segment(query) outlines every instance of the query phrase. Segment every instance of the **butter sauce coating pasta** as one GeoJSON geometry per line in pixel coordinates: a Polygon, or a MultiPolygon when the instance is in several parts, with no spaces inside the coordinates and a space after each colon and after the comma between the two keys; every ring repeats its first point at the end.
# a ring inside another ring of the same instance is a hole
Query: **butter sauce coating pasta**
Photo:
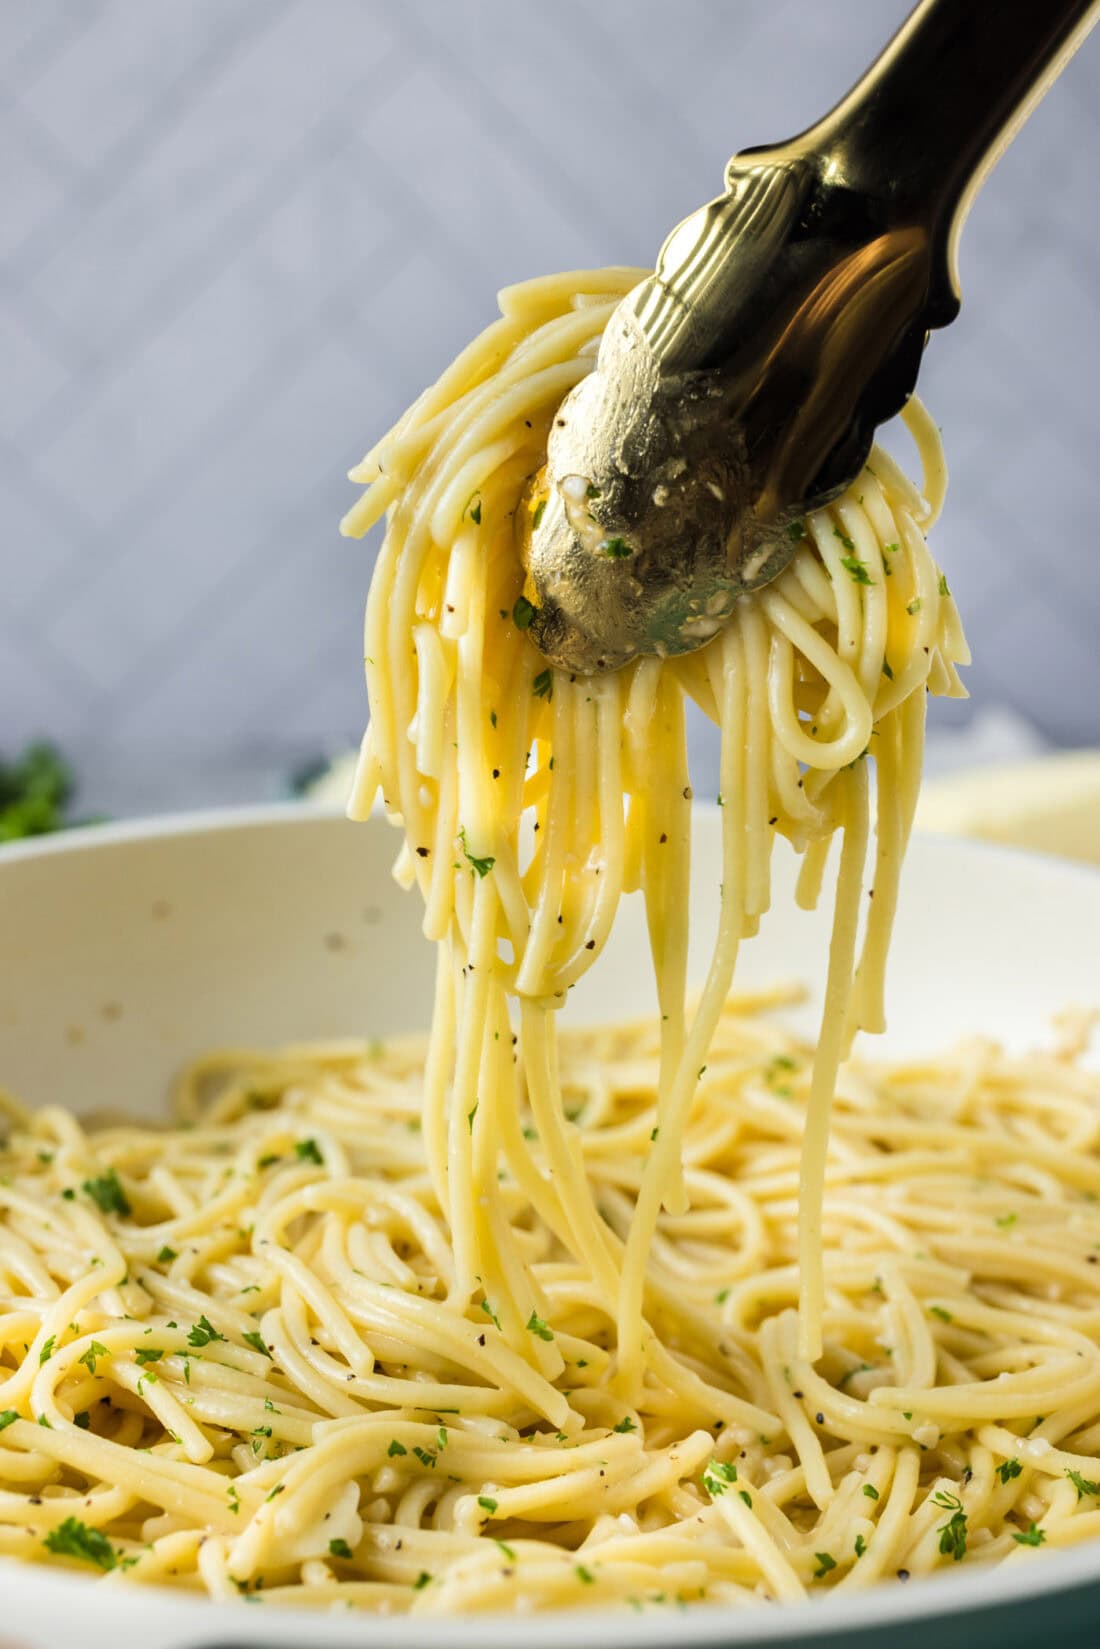
{"type": "Polygon", "coordinates": [[[955,693],[966,650],[952,598],[923,540],[944,492],[937,432],[916,403],[907,415],[925,470],[919,492],[879,450],[847,495],[804,520],[793,564],[700,652],[590,681],[550,670],[531,645],[514,518],[560,398],[590,367],[607,315],[641,272],[611,269],[529,282],[502,294],[502,314],[353,473],[369,487],[345,525],[354,534],[388,513],[368,608],[365,652],[372,711],[352,807],[365,815],[378,792],[405,837],[396,873],[419,888],[438,961],[430,1037],[214,1053],[184,1073],[169,1129],[83,1123],[57,1108],[28,1113],[10,1097],[0,1175],[0,1553],[233,1599],[428,1615],[606,1605],[637,1608],[796,1599],[1069,1544],[1100,1533],[1100,1081],[1076,1064],[1083,1032],[1023,1059],[984,1042],[886,1067],[845,1060],[856,1029],[882,1029],[884,968],[902,858],[919,786],[926,691],[955,693]],[[770,848],[779,834],[803,856],[799,901],[817,901],[834,835],[840,837],[826,1007],[816,1048],[781,1029],[789,995],[732,992],[738,947],[768,915],[770,848]],[[691,786],[683,718],[690,698],[720,727],[722,866],[713,959],[699,995],[686,992],[691,786]],[[645,896],[660,1020],[560,1031],[558,1008],[604,948],[623,894],[645,896]],[[875,898],[861,897],[868,855],[875,898]]]}

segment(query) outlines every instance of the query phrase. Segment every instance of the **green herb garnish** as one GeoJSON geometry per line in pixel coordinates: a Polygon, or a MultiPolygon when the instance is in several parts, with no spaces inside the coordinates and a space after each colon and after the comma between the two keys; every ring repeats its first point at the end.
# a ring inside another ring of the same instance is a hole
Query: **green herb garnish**
{"type": "Polygon", "coordinates": [[[962,1561],[967,1549],[967,1515],[958,1497],[945,1491],[937,1491],[932,1497],[933,1504],[943,1509],[949,1510],[951,1514],[947,1522],[939,1527],[939,1550],[942,1555],[948,1555],[956,1562],[962,1561]]]}
{"type": "Polygon", "coordinates": [[[74,1517],[68,1517],[44,1537],[43,1544],[51,1553],[61,1556],[68,1556],[90,1564],[104,1571],[110,1571],[116,1567],[116,1554],[110,1543],[101,1531],[90,1527],[74,1517]]]}
{"type": "Polygon", "coordinates": [[[80,1363],[88,1368],[91,1374],[95,1375],[98,1359],[110,1355],[108,1348],[93,1339],[88,1349],[79,1358],[80,1363]]]}
{"type": "Polygon", "coordinates": [[[213,1327],[206,1316],[202,1315],[194,1326],[189,1331],[187,1338],[190,1345],[197,1348],[205,1346],[215,1341],[223,1341],[227,1338],[213,1327]]]}
{"type": "Polygon", "coordinates": [[[1019,1544],[1032,1547],[1038,1547],[1045,1543],[1046,1535],[1033,1521],[1026,1532],[1013,1532],[1013,1540],[1019,1544]]]}
{"type": "Polygon", "coordinates": [[[480,878],[484,878],[493,868],[495,864],[495,857],[491,856],[479,857],[470,852],[467,844],[465,826],[459,830],[459,837],[463,854],[475,874],[480,878]]]}
{"type": "Polygon", "coordinates": [[[103,1213],[114,1213],[127,1218],[131,1213],[131,1207],[115,1171],[112,1167],[106,1174],[83,1182],[82,1188],[96,1203],[103,1213]]]}
{"type": "Polygon", "coordinates": [[[731,1463],[711,1459],[703,1471],[702,1478],[703,1486],[711,1496],[715,1497],[724,1493],[728,1485],[737,1481],[737,1467],[731,1463]]]}
{"type": "Polygon", "coordinates": [[[847,555],[841,558],[841,565],[846,569],[857,584],[870,586],[873,582],[864,563],[854,555],[847,555]]]}
{"type": "Polygon", "coordinates": [[[546,1322],[539,1315],[533,1310],[525,1326],[528,1332],[545,1341],[552,1341],[554,1337],[553,1333],[546,1322]]]}
{"type": "Polygon", "coordinates": [[[529,628],[536,612],[534,605],[522,595],[517,598],[514,605],[512,615],[516,627],[521,630],[525,630],[529,628]]]}

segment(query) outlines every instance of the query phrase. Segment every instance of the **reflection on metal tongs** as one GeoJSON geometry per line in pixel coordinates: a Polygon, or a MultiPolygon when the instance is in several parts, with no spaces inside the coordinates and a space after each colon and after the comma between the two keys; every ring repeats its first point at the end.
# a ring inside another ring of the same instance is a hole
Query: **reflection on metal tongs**
{"type": "Polygon", "coordinates": [[[953,321],[960,307],[954,255],[959,228],[980,181],[1100,14],[1099,0],[922,0],[877,61],[830,114],[789,143],[742,152],[728,164],[725,193],[685,219],[665,241],[654,273],[625,297],[607,325],[595,370],[566,397],[552,425],[546,466],[530,484],[546,502],[520,548],[537,611],[530,632],[545,656],[563,667],[587,673],[619,667],[639,653],[671,654],[696,648],[717,632],[739,595],[776,577],[794,552],[798,516],[842,492],[863,466],[877,425],[901,408],[913,389],[928,331],[953,321]]]}

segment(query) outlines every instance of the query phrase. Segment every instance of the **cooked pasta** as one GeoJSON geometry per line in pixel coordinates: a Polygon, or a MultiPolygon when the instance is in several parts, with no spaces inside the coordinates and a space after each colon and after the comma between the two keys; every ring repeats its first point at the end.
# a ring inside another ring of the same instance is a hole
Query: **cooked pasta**
{"type": "Polygon", "coordinates": [[[1077,1066],[1082,1030],[1023,1060],[984,1043],[880,1069],[846,1059],[855,1031],[882,1029],[885,956],[920,773],[926,691],[955,693],[966,650],[952,599],[922,536],[941,504],[945,476],[936,431],[915,403],[906,416],[924,467],[919,492],[879,450],[846,496],[795,525],[795,559],[700,651],[589,680],[550,669],[530,644],[516,523],[558,402],[591,364],[606,318],[638,272],[615,270],[531,282],[502,294],[503,318],[471,346],[354,473],[369,485],[346,528],[389,516],[368,605],[365,654],[372,710],[352,806],[366,815],[377,793],[405,836],[396,873],[420,889],[438,964],[429,1038],[213,1054],[184,1073],[170,1129],[82,1123],[57,1108],[28,1114],[12,1099],[0,1181],[0,1552],[256,1601],[417,1612],[783,1601],[1071,1543],[1100,1532],[1099,1080],[1077,1066]],[[738,948],[767,917],[771,845],[780,834],[803,856],[799,902],[817,902],[834,836],[841,837],[823,1024],[812,1049],[781,1029],[786,996],[730,994],[738,948]],[[686,990],[692,789],[684,728],[689,698],[719,724],[722,860],[713,961],[697,997],[686,990]],[[596,1030],[558,1030],[559,1007],[603,950],[623,894],[644,896],[660,1018],[596,1030]]]}
{"type": "Polygon", "coordinates": [[[961,693],[955,666],[969,658],[952,599],[922,535],[941,505],[946,478],[936,429],[916,402],[906,415],[924,462],[924,498],[880,449],[846,496],[791,527],[799,546],[786,573],[745,599],[711,645],[679,658],[645,658],[618,672],[588,678],[549,668],[525,635],[533,614],[515,549],[523,511],[540,507],[522,488],[544,455],[549,425],[565,392],[589,370],[611,310],[643,271],[604,270],[535,280],[501,294],[502,320],[484,332],[351,474],[370,486],[343,526],[358,534],[390,510],[367,606],[365,658],[371,710],[351,811],[365,817],[378,793],[406,838],[396,873],[423,890],[426,934],[441,946],[425,1102],[426,1151],[455,1246],[458,1286],[470,1299],[489,1286],[517,1344],[533,1301],[523,1270],[501,1268],[507,1232],[496,1187],[498,1144],[570,1251],[584,1262],[617,1318],[616,1382],[635,1398],[661,1349],[644,1318],[645,1264],[660,1208],[685,1210],[681,1147],[684,1123],[744,938],[768,910],[770,849],[780,833],[805,857],[798,900],[815,905],[833,836],[843,834],[829,975],[806,1123],[800,1208],[801,1346],[815,1356],[822,1346],[821,1190],[830,1100],[839,1063],[856,1029],[882,1030],[885,958],[921,771],[926,691],[961,693]],[[554,1011],[603,950],[622,894],[641,888],[645,898],[663,1028],[659,1121],[625,1248],[619,1253],[584,1186],[555,1083],[554,1011]],[[692,697],[720,726],[723,868],[714,958],[694,1017],[685,1014],[691,791],[686,751],[685,702],[692,697]],[[542,1186],[516,1128],[521,1084],[527,1087],[549,1158],[553,1186],[542,1186]],[[871,817],[866,755],[878,768],[874,893],[857,962],[861,888],[871,817]],[[508,997],[518,999],[519,1060],[507,1051],[508,997]]]}
{"type": "MultiPolygon", "coordinates": [[[[0,1407],[0,1552],[235,1597],[424,1614],[591,1605],[737,1604],[908,1578],[975,1560],[1014,1560],[1100,1534],[1100,1152],[1100,1083],[1059,1050],[1014,1060],[986,1042],[884,1069],[848,1064],[841,1073],[831,1129],[822,1233],[827,1281],[822,1359],[802,1356],[797,1329],[799,1153],[813,1053],[778,1028],[782,996],[727,1002],[684,1130],[685,1211],[660,1215],[647,1264],[647,1312],[664,1353],[635,1401],[615,1382],[616,1320],[595,1278],[532,1206],[528,1186],[507,1168],[499,1185],[513,1264],[528,1276],[534,1303],[519,1343],[509,1336],[495,1293],[468,1309],[420,1127],[426,1047],[419,1039],[213,1056],[186,1075],[175,1128],[84,1127],[58,1109],[11,1116],[0,1187],[3,1367],[0,1407]]],[[[585,1187],[620,1250],[628,1237],[660,1108],[661,1041],[649,1022],[560,1036],[560,1082],[585,1187]]],[[[549,1153],[526,1104],[516,1120],[539,1175],[548,1176],[549,1153]]]]}

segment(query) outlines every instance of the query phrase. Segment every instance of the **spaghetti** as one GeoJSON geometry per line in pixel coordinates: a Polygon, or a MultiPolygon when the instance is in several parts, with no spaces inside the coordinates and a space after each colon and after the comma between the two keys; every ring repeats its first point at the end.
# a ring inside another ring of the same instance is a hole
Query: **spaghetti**
{"type": "Polygon", "coordinates": [[[0,1552],[253,1600],[442,1614],[482,1609],[784,1600],[1072,1542],[1100,1532],[1099,1082],[1076,1067],[1077,1040],[1019,1061],[986,1044],[879,1070],[843,1061],[855,1030],[882,1028],[885,953],[919,777],[926,691],[956,692],[965,646],[948,589],[923,540],[943,495],[940,445],[919,406],[907,414],[924,466],[923,496],[879,450],[848,495],[798,524],[795,560],[700,652],[589,681],[550,670],[529,643],[514,518],[559,400],[590,366],[606,318],[637,272],[617,270],[531,282],[503,294],[501,316],[355,472],[371,486],[346,523],[356,533],[389,511],[365,631],[372,718],[360,760],[353,810],[367,813],[377,790],[405,837],[397,874],[420,887],[439,962],[430,1039],[211,1055],[184,1075],[172,1130],[99,1125],[10,1102],[0,1190],[0,1552]],[[797,1044],[772,1021],[784,998],[730,996],[738,947],[766,915],[775,835],[803,854],[800,902],[817,901],[833,836],[842,837],[825,1013],[816,1049],[797,1044]],[[720,726],[723,871],[713,960],[697,1002],[686,995],[691,789],[684,730],[688,698],[720,726]],[[602,951],[623,893],[643,892],[657,977],[660,1023],[557,1033],[557,1009],[602,951]],[[874,819],[874,900],[860,901],[874,819]]]}
{"type": "MultiPolygon", "coordinates": [[[[797,1324],[799,1155],[813,1053],[776,1027],[779,997],[726,1003],[683,1134],[686,1212],[661,1215],[647,1264],[648,1312],[665,1353],[634,1403],[616,1388],[616,1325],[597,1281],[531,1207],[527,1188],[505,1169],[499,1196],[535,1305],[515,1346],[493,1293],[468,1311],[419,1127],[426,1048],[418,1039],[215,1056],[186,1074],[176,1128],[84,1127],[60,1110],[10,1114],[0,1189],[3,1365],[0,1399],[0,1553],[235,1598],[434,1615],[490,1609],[745,1603],[903,1579],[977,1560],[1016,1560],[1100,1534],[1100,1151],[1100,1080],[1077,1069],[1065,1049],[1013,1060],[986,1043],[888,1068],[844,1066],[831,1128],[822,1235],[828,1284],[821,1360],[800,1354],[797,1324]]],[[[661,1052],[656,1026],[646,1023],[560,1035],[560,1078],[586,1189],[621,1249],[628,1238],[658,1117],[661,1052]]],[[[542,1173],[549,1156],[526,1107],[516,1120],[542,1173]]]]}

